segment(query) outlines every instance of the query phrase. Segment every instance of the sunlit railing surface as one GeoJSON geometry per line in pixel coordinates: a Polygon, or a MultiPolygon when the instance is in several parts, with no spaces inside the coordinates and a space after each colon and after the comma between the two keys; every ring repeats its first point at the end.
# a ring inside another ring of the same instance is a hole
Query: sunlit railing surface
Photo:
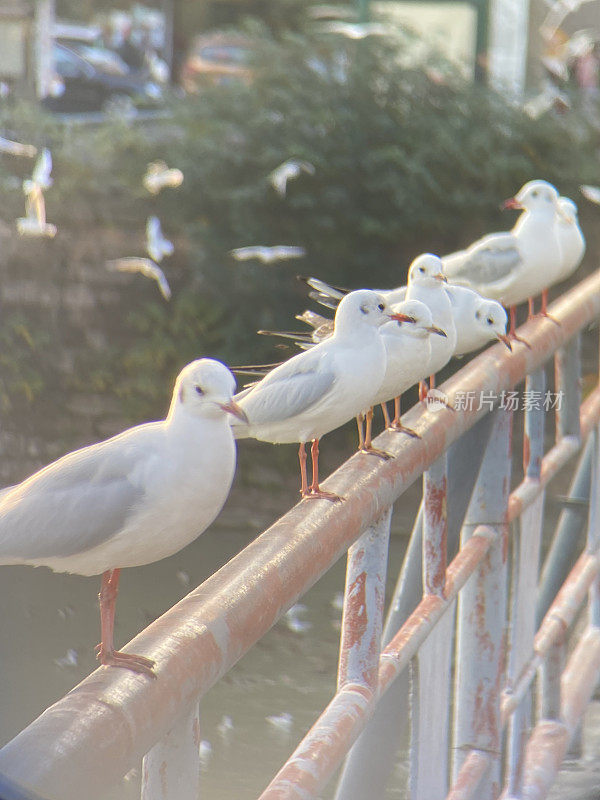
{"type": "Polygon", "coordinates": [[[404,725],[411,725],[410,798],[440,798],[545,797],[580,723],[600,674],[599,451],[600,389],[597,385],[581,403],[580,333],[600,316],[600,270],[572,289],[550,308],[554,320],[533,320],[519,330],[531,347],[517,346],[511,354],[498,344],[474,359],[441,386],[456,410],[413,407],[404,420],[421,435],[420,440],[385,431],[376,443],[396,457],[387,461],[356,454],[327,480],[324,487],[346,497],[344,503],[301,502],[214,575],[136,637],[130,648],[157,661],[157,681],[122,670],[99,668],[0,750],[0,773],[37,795],[52,800],[98,799],[143,759],[142,797],[147,800],[197,800],[200,796],[198,701],[345,552],[348,557],[337,688],[334,697],[261,796],[262,800],[316,798],[346,759],[338,780],[336,800],[380,799],[404,725]],[[393,503],[423,474],[424,498],[385,627],[383,620],[388,541],[393,503]],[[587,536],[578,538],[578,519],[566,505],[542,571],[539,567],[545,491],[549,481],[581,452],[570,492],[579,505],[588,497],[587,536]],[[523,475],[513,469],[513,390],[524,381],[523,475]],[[544,427],[555,416],[555,444],[544,452],[544,427]],[[587,599],[586,625],[570,636],[572,624],[587,599]],[[554,385],[546,364],[555,358],[554,385]],[[407,705],[410,672],[410,721],[407,705]]]}

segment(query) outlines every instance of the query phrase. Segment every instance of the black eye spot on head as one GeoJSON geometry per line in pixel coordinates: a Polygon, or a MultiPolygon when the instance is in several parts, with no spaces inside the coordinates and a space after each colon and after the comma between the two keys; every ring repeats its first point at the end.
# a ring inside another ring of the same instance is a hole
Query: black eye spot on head
{"type": "Polygon", "coordinates": [[[382,303],[379,303],[377,307],[379,311],[384,311],[385,307],[386,306],[382,303]]]}
{"type": "Polygon", "coordinates": [[[536,190],[535,189],[532,193],[533,198],[534,197],[538,197],[539,196],[539,192],[536,190]]]}
{"type": "Polygon", "coordinates": [[[490,325],[494,324],[493,323],[493,318],[489,317],[487,319],[487,323],[490,325]]]}
{"type": "Polygon", "coordinates": [[[424,267],[420,267],[419,270],[420,273],[425,273],[425,269],[424,267]]]}
{"type": "Polygon", "coordinates": [[[364,314],[366,315],[369,313],[368,309],[365,305],[361,305],[360,307],[360,311],[364,314]]]}
{"type": "Polygon", "coordinates": [[[203,389],[198,385],[197,386],[196,384],[195,389],[197,393],[198,394],[202,396],[204,393],[203,389]]]}

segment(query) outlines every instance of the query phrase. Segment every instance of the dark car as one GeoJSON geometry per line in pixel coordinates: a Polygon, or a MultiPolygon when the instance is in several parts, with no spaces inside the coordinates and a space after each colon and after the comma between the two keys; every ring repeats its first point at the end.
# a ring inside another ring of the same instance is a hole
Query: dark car
{"type": "Polygon", "coordinates": [[[162,90],[157,84],[140,75],[133,73],[116,54],[99,48],[96,54],[93,47],[87,47],[86,57],[63,45],[55,43],[53,51],[55,71],[64,87],[63,91],[45,99],[44,104],[49,110],[62,112],[101,111],[115,115],[126,116],[135,113],[136,108],[156,106],[162,99],[162,90]]]}

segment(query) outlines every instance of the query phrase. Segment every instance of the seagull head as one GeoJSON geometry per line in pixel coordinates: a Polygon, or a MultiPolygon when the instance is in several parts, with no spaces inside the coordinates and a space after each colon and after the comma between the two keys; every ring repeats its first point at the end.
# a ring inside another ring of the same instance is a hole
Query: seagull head
{"type": "Polygon", "coordinates": [[[431,334],[446,337],[446,333],[440,328],[434,325],[433,317],[429,308],[426,304],[416,300],[405,300],[393,306],[393,310],[398,313],[399,312],[405,315],[409,318],[406,324],[402,324],[402,330],[412,336],[419,338],[426,338],[431,334]]]}
{"type": "Polygon", "coordinates": [[[176,381],[169,418],[184,411],[195,417],[215,419],[230,414],[243,422],[247,422],[246,415],[233,399],[236,387],[235,378],[228,368],[220,362],[212,359],[204,358],[190,363],[181,371],[176,381]]]}
{"type": "Polygon", "coordinates": [[[531,212],[555,212],[559,213],[559,195],[554,186],[546,181],[540,180],[533,180],[525,184],[513,198],[510,198],[504,202],[502,207],[505,208],[524,210],[531,212]]]}
{"type": "Polygon", "coordinates": [[[490,300],[483,299],[477,308],[475,315],[475,320],[477,327],[484,331],[488,339],[497,339],[503,342],[509,350],[512,350],[510,340],[506,334],[507,318],[506,312],[500,303],[490,300]]]}
{"type": "Polygon", "coordinates": [[[411,318],[402,313],[394,313],[388,306],[383,296],[371,290],[364,289],[350,292],[341,299],[335,315],[334,333],[343,334],[358,332],[366,327],[377,328],[391,320],[412,322],[411,318]]]}
{"type": "Polygon", "coordinates": [[[443,272],[443,266],[440,258],[430,253],[426,253],[420,255],[414,259],[410,266],[408,273],[408,284],[433,287],[440,286],[448,280],[443,272]]]}

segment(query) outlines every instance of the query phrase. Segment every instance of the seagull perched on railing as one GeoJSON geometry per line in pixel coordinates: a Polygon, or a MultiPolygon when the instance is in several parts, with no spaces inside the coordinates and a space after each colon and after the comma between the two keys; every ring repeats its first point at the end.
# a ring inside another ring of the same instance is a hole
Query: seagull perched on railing
{"type": "Polygon", "coordinates": [[[23,564],[48,567],[55,571],[89,575],[102,574],[100,606],[102,636],[98,654],[101,664],[125,667],[154,677],[153,662],[146,657],[115,651],[113,641],[114,619],[120,569],[158,561],[180,550],[202,533],[219,513],[229,493],[235,469],[235,446],[229,420],[231,414],[244,421],[244,414],[233,399],[235,380],[225,365],[211,359],[201,359],[186,365],[177,378],[167,419],[137,426],[105,441],[68,454],[0,496],[0,564],[23,564]]]}
{"type": "Polygon", "coordinates": [[[286,196],[287,184],[289,180],[297,178],[303,172],[313,176],[315,172],[315,166],[307,161],[297,160],[288,160],[280,165],[270,173],[269,178],[271,183],[280,196],[286,196]]]}
{"type": "Polygon", "coordinates": [[[498,301],[510,308],[511,314],[510,336],[515,340],[516,306],[525,300],[529,301],[530,317],[533,312],[533,298],[538,294],[542,294],[541,315],[547,316],[547,288],[560,278],[562,263],[562,255],[556,228],[557,217],[567,218],[559,203],[559,195],[555,188],[545,181],[535,180],[525,184],[515,196],[504,202],[504,207],[519,209],[523,211],[516,224],[510,232],[492,233],[473,243],[468,249],[451,254],[442,258],[444,271],[450,281],[474,289],[484,296],[498,301]]]}
{"type": "Polygon", "coordinates": [[[322,436],[367,410],[384,377],[386,361],[385,346],[378,329],[391,319],[406,320],[405,316],[389,311],[382,297],[368,289],[350,293],[342,299],[336,312],[333,335],[325,341],[277,366],[256,384],[241,392],[236,398],[247,417],[247,423],[234,423],[235,438],[251,438],[274,443],[299,443],[302,498],[338,500],[339,496],[320,490],[318,468],[319,441],[322,436]],[[312,441],[312,483],[308,486],[305,445],[312,441]]]}
{"type": "Polygon", "coordinates": [[[134,257],[125,257],[118,259],[110,260],[105,263],[109,270],[134,273],[139,273],[146,277],[156,281],[160,291],[165,300],[171,299],[171,290],[166,277],[162,269],[154,262],[150,258],[134,257]]]}
{"type": "Polygon", "coordinates": [[[184,177],[182,171],[176,168],[168,168],[164,161],[156,161],[148,164],[146,173],[143,178],[143,186],[152,194],[158,194],[164,187],[177,187],[182,184],[184,177]]]}

